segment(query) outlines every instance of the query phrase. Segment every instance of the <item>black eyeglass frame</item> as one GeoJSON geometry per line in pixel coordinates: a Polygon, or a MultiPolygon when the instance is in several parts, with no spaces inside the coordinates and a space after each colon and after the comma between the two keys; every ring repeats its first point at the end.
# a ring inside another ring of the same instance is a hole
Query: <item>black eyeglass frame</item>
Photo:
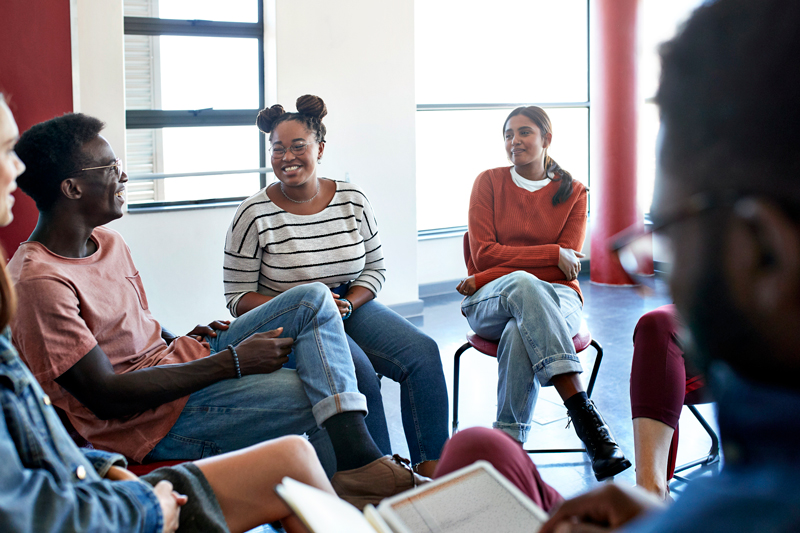
{"type": "Polygon", "coordinates": [[[269,150],[271,154],[271,159],[280,159],[284,157],[287,151],[290,151],[297,156],[303,155],[307,150],[310,144],[314,143],[306,143],[299,145],[290,145],[288,148],[280,146],[270,146],[269,150]],[[276,153],[276,149],[278,153],[276,153]]]}
{"type": "Polygon", "coordinates": [[[712,192],[705,191],[691,195],[677,208],[666,214],[660,215],[656,212],[651,211],[650,218],[652,223],[643,229],[638,225],[632,226],[610,238],[610,248],[613,252],[617,252],[634,241],[644,236],[661,231],[667,227],[714,209],[733,206],[741,199],[755,195],[748,193],[741,193],[734,191],[712,192]]]}
{"type": "Polygon", "coordinates": [[[632,226],[611,237],[609,248],[619,260],[622,267],[634,286],[646,286],[642,275],[625,267],[625,262],[621,260],[620,254],[622,250],[638,240],[661,231],[670,226],[714,209],[726,207],[733,207],[739,200],[757,195],[755,193],[730,190],[724,191],[707,191],[696,193],[688,197],[676,208],[662,215],[651,210],[650,218],[652,223],[644,228],[638,225],[632,226]]]}

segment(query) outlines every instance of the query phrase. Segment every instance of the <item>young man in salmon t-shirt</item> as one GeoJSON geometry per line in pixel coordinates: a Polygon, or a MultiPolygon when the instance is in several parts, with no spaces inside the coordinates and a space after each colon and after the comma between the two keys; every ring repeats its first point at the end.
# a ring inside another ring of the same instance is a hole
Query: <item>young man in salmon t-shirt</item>
{"type": "Polygon", "coordinates": [[[34,126],[23,135],[15,149],[28,168],[18,179],[19,187],[33,198],[41,214],[35,229],[10,260],[9,270],[19,296],[19,310],[11,325],[15,345],[55,405],[63,409],[78,432],[96,448],[118,452],[138,462],[196,459],[238,449],[286,434],[307,434],[329,474],[337,468],[341,487],[352,477],[355,490],[385,496],[409,488],[418,481],[410,469],[380,452],[365,427],[366,402],[358,387],[340,313],[327,288],[317,282],[292,289],[231,322],[218,320],[177,338],[166,332],[150,313],[144,287],[123,237],[103,225],[122,216],[127,176],[108,142],[100,134],[103,122],[81,114],[68,114],[34,126]],[[283,367],[292,352],[296,370],[283,367]]]}

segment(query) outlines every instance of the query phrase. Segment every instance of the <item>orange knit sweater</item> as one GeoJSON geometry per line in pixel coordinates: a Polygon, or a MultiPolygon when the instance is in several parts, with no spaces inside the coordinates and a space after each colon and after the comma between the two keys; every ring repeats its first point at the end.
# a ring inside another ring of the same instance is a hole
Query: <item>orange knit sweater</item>
{"type": "Polygon", "coordinates": [[[527,191],[517,186],[512,180],[509,166],[484,171],[475,179],[470,200],[468,225],[471,254],[468,263],[468,273],[475,276],[477,289],[504,275],[519,270],[527,271],[542,280],[568,286],[576,291],[582,300],[582,294],[577,280],[567,281],[565,275],[558,267],[560,247],[581,251],[585,237],[587,216],[587,197],[585,185],[573,180],[573,192],[569,198],[556,206],[552,206],[552,198],[558,189],[560,182],[554,181],[537,191],[527,191]]]}

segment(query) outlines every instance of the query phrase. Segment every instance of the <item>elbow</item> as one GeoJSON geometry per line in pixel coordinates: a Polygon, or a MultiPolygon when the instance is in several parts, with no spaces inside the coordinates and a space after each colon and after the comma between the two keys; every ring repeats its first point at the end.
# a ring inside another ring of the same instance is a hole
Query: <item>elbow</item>
{"type": "Polygon", "coordinates": [[[495,264],[490,264],[491,262],[487,256],[481,252],[483,250],[477,250],[471,254],[470,259],[477,270],[481,272],[485,271],[495,266],[495,264]]]}
{"type": "Polygon", "coordinates": [[[93,410],[92,411],[99,420],[107,421],[112,420],[118,418],[122,417],[115,416],[112,412],[105,410],[101,410],[97,411],[93,410]]]}
{"type": "Polygon", "coordinates": [[[118,407],[107,402],[102,402],[99,404],[85,406],[99,419],[105,421],[122,418],[126,415],[118,407]]]}
{"type": "Polygon", "coordinates": [[[98,396],[98,398],[89,399],[85,398],[78,398],[81,403],[95,415],[99,419],[105,421],[123,418],[132,414],[125,406],[115,400],[110,392],[98,396]]]}

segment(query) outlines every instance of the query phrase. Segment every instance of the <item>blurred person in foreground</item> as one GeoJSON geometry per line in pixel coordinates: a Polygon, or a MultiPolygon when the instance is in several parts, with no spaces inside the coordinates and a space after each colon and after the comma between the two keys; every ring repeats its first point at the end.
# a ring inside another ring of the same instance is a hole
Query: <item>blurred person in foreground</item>
{"type": "MultiPolygon", "coordinates": [[[[705,374],[718,404],[718,417],[726,464],[719,477],[692,482],[677,503],[664,513],[631,526],[636,531],[799,531],[800,461],[795,440],[800,433],[800,148],[800,72],[793,64],[800,53],[800,4],[792,0],[722,0],[698,8],[677,37],[661,47],[662,75],[656,99],[660,109],[659,170],[652,213],[653,222],[672,248],[673,261],[670,287],[673,299],[693,338],[694,349],[687,354],[705,374]]],[[[650,508],[637,495],[612,484],[563,504],[543,531],[587,531],[584,522],[617,528],[650,508]]]]}

